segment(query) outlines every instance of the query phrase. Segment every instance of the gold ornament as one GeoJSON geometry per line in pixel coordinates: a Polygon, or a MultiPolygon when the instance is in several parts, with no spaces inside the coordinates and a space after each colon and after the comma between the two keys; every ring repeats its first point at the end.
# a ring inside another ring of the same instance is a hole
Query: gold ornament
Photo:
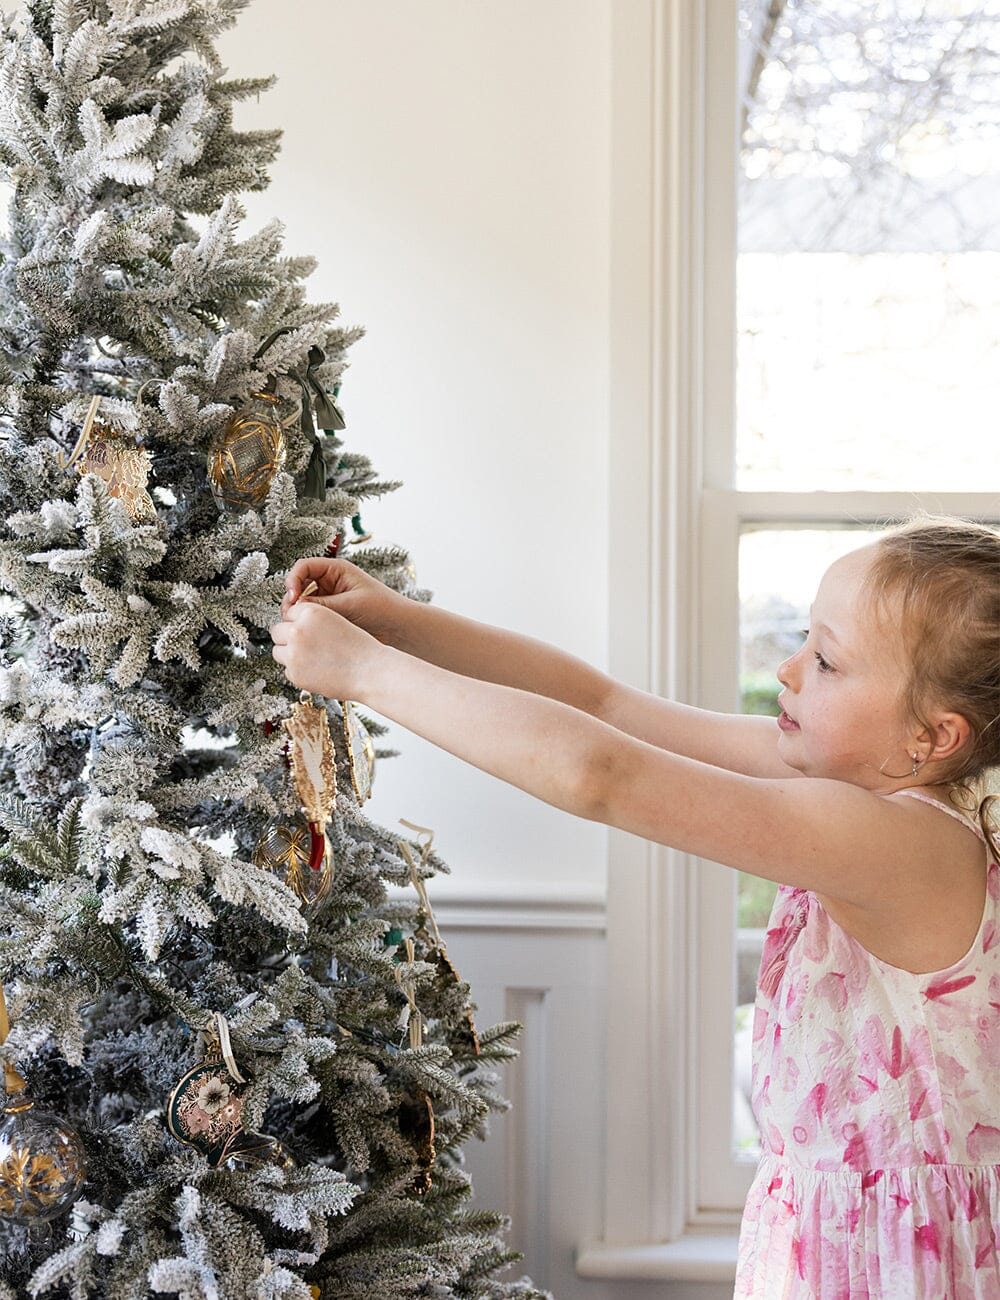
{"type": "Polygon", "coordinates": [[[288,756],[293,782],[301,804],[303,815],[272,822],[265,830],[255,850],[254,860],[260,867],[278,872],[310,909],[315,909],[330,895],[333,878],[333,850],[325,831],[335,804],[336,780],[333,743],[326,709],[313,704],[311,694],[303,691],[283,725],[289,736],[288,756]]]}
{"type": "MultiPolygon", "coordinates": [[[[424,941],[428,948],[427,959],[433,961],[436,967],[435,981],[440,991],[446,993],[451,986],[461,985],[462,980],[447,951],[445,943],[440,933],[427,891],[425,871],[429,860],[434,834],[431,830],[400,819],[403,825],[416,832],[423,841],[419,865],[415,860],[408,844],[400,840],[397,845],[408,865],[411,882],[418,896],[419,904],[415,934],[424,941]]],[[[466,1001],[463,1011],[463,1024],[455,1028],[455,1036],[475,1056],[481,1055],[481,1047],[471,1002],[466,1001]]]]}
{"type": "Polygon", "coordinates": [[[298,701],[293,707],[292,716],[282,724],[290,737],[289,756],[293,781],[307,821],[315,824],[322,833],[330,819],[335,802],[336,782],[333,745],[326,709],[313,704],[311,695],[303,690],[298,701]]]}
{"type": "MultiPolygon", "coordinates": [[[[34,1103],[24,1095],[25,1081],[11,1064],[4,1065],[7,1100],[0,1123],[0,1219],[29,1225],[45,1222],[64,1212],[79,1196],[86,1176],[86,1156],[79,1134],[70,1126],[52,1115],[34,1110],[34,1103]]],[[[0,983],[0,1046],[6,1041],[10,1028],[3,988],[0,983]]]]}
{"type": "MultiPolygon", "coordinates": [[[[406,1094],[400,1104],[397,1115],[401,1135],[414,1147],[418,1169],[413,1186],[418,1195],[425,1195],[432,1186],[431,1171],[436,1160],[434,1111],[430,1096],[418,1084],[412,1093],[406,1094]]],[[[407,1000],[400,1019],[401,1026],[408,1035],[411,1050],[417,1050],[423,1045],[425,1022],[415,1000],[415,980],[410,972],[415,960],[415,945],[411,938],[405,941],[405,964],[395,966],[395,980],[407,1000]]]]}
{"type": "Polygon", "coordinates": [[[279,400],[274,394],[259,391],[251,394],[247,402],[231,416],[213,443],[209,453],[207,471],[213,494],[219,508],[256,508],[265,500],[275,474],[284,467],[286,456],[286,442],[282,426],[279,400]]]}
{"type": "Polygon", "coordinates": [[[86,1156],[79,1134],[70,1126],[52,1115],[35,1111],[31,1101],[25,1098],[5,1106],[0,1127],[0,1219],[23,1224],[43,1223],[60,1215],[78,1198],[86,1176],[86,1156]]]}
{"type": "Polygon", "coordinates": [[[310,823],[300,816],[277,819],[268,824],[258,841],[253,858],[255,864],[278,875],[306,905],[308,910],[316,909],[330,896],[333,880],[333,853],[329,838],[325,833],[317,834],[310,823]]]}
{"type": "Polygon", "coordinates": [[[358,717],[353,705],[348,701],[342,701],[343,727],[348,756],[352,784],[359,803],[363,803],[371,794],[375,767],[375,750],[373,742],[367,729],[358,717]]]}
{"type": "Polygon", "coordinates": [[[79,438],[69,459],[61,458],[66,467],[75,466],[80,475],[93,474],[104,480],[111,495],[124,503],[132,519],[137,522],[148,523],[156,520],[155,505],[147,490],[151,459],[147,450],[137,445],[132,437],[123,434],[96,416],[102,398],[95,396],[92,401],[79,438]]]}
{"type": "Polygon", "coordinates": [[[436,1159],[435,1136],[435,1121],[433,1105],[429,1096],[423,1089],[418,1087],[413,1095],[404,1098],[399,1107],[398,1118],[401,1136],[413,1146],[418,1166],[418,1171],[413,1183],[413,1189],[421,1196],[430,1191],[432,1184],[431,1172],[436,1159]]]}

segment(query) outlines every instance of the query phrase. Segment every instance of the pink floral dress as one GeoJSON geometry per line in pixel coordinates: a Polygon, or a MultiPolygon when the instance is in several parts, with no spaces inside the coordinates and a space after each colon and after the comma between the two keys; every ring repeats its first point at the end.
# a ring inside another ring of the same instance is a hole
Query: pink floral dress
{"type": "MultiPolygon", "coordinates": [[[[735,1297],[767,1300],[1000,1300],[1000,868],[988,852],[987,897],[979,933],[967,954],[946,970],[916,975],[881,962],[838,925],[809,890],[780,886],[763,950],[754,1023],[753,1105],[764,1151],[746,1202],[739,1249],[735,1297]]],[[[966,819],[938,802],[916,795],[959,819],[983,837],[966,819]]]]}

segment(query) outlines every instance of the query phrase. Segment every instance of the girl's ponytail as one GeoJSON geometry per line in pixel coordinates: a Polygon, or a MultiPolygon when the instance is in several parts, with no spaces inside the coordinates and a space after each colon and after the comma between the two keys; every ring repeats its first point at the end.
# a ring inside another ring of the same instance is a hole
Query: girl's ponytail
{"type": "Polygon", "coordinates": [[[994,818],[992,810],[994,803],[1000,805],[1000,795],[992,793],[985,796],[979,804],[978,818],[988,846],[992,849],[996,859],[1000,864],[1000,818],[994,818]]]}

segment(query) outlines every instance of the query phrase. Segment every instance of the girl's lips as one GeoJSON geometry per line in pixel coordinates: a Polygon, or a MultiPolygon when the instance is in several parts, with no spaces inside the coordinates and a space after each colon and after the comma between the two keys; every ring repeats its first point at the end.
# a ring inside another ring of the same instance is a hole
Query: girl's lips
{"type": "Polygon", "coordinates": [[[777,720],[778,727],[783,731],[796,731],[800,729],[799,724],[782,711],[777,720]]]}

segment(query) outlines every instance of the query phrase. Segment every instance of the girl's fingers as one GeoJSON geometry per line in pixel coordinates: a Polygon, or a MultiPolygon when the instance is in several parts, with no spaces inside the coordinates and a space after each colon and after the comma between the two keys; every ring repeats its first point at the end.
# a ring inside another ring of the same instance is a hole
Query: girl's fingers
{"type": "Polygon", "coordinates": [[[294,600],[300,598],[303,589],[312,581],[316,583],[317,594],[321,596],[335,594],[342,578],[351,568],[349,562],[343,560],[323,557],[307,557],[296,562],[286,576],[286,592],[289,599],[294,600]]]}

